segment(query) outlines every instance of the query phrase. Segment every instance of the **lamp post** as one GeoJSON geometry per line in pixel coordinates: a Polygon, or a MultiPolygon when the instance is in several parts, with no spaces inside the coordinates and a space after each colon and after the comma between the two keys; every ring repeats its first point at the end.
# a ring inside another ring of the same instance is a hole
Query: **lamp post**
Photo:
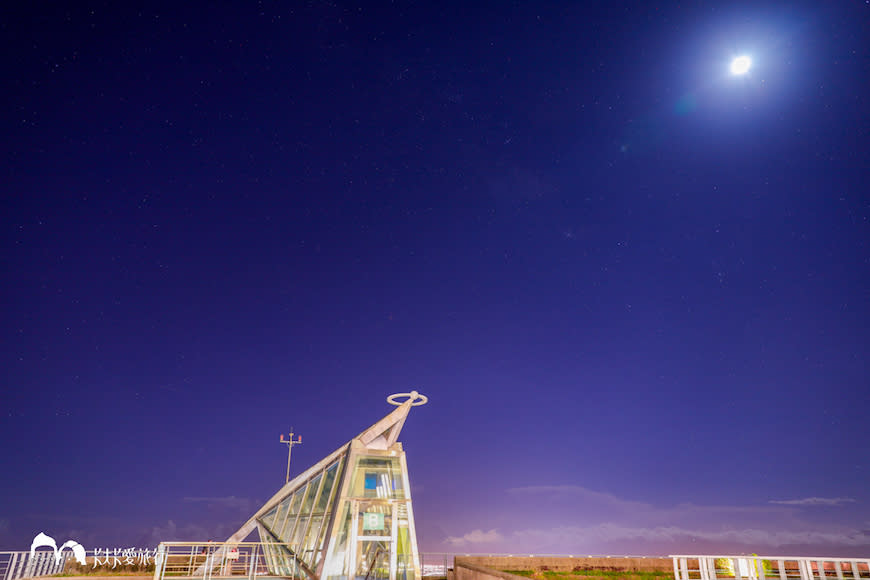
{"type": "Polygon", "coordinates": [[[280,437],[280,442],[288,446],[288,457],[285,483],[289,482],[290,465],[290,461],[292,452],[292,447],[295,445],[301,444],[301,435],[298,436],[298,439],[295,440],[292,426],[289,435],[289,439],[285,440],[283,433],[280,437]]]}

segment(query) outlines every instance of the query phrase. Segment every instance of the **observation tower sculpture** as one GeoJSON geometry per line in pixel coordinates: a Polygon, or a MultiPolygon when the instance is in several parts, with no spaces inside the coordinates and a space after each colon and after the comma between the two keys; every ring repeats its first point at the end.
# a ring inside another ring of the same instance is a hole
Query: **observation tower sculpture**
{"type": "Polygon", "coordinates": [[[429,398],[414,391],[390,395],[387,400],[397,408],[342,446],[288,482],[236,531],[224,545],[242,541],[256,529],[263,543],[269,572],[273,575],[314,580],[420,580],[421,574],[405,452],[398,438],[411,407],[425,404],[429,398]]]}

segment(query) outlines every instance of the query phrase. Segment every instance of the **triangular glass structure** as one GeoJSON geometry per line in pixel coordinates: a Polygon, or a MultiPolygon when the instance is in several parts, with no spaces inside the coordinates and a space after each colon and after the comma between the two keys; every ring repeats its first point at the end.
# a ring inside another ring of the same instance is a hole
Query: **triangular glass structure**
{"type": "Polygon", "coordinates": [[[412,393],[391,396],[388,401],[399,406],[368,429],[286,484],[227,541],[240,542],[256,529],[262,542],[269,544],[265,551],[270,574],[311,580],[420,580],[421,574],[405,453],[397,439],[410,408],[427,402],[426,396],[412,393]],[[393,399],[398,396],[408,396],[401,405],[393,399]]]}

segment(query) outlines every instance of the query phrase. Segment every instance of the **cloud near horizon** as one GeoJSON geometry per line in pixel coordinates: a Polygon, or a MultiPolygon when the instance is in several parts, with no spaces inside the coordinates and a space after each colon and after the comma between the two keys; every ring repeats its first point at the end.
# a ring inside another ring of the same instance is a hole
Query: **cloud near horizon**
{"type": "Polygon", "coordinates": [[[449,548],[485,546],[488,551],[510,552],[542,550],[553,553],[607,553],[613,550],[638,553],[664,553],[669,550],[701,549],[749,551],[784,548],[805,551],[836,548],[851,550],[870,547],[870,530],[860,522],[861,513],[855,513],[851,523],[842,522],[837,526],[795,509],[804,506],[837,506],[857,501],[846,497],[767,500],[763,503],[744,505],[709,505],[688,503],[661,505],[619,497],[611,493],[592,490],[578,485],[537,485],[505,489],[511,500],[510,510],[502,518],[485,521],[466,520],[468,533],[451,535],[441,542],[449,548]]]}
{"type": "Polygon", "coordinates": [[[765,504],[740,506],[730,505],[705,505],[686,502],[670,506],[661,507],[646,502],[621,498],[611,493],[592,490],[579,485],[542,485],[510,488],[505,491],[510,495],[537,496],[547,496],[568,501],[582,502],[588,505],[604,506],[610,511],[612,516],[620,515],[629,516],[633,519],[643,517],[652,521],[663,522],[685,517],[699,517],[705,514],[741,514],[748,516],[763,514],[786,514],[785,508],[765,504]]]}
{"type": "Polygon", "coordinates": [[[211,507],[221,507],[238,510],[242,512],[248,512],[253,513],[256,507],[254,500],[247,498],[232,496],[227,496],[223,497],[183,497],[184,502],[199,503],[204,503],[211,507]]]}
{"type": "Polygon", "coordinates": [[[754,528],[719,530],[692,529],[673,526],[641,527],[624,526],[611,523],[603,523],[590,526],[559,526],[547,529],[522,529],[503,536],[496,528],[486,532],[477,528],[461,536],[451,536],[445,539],[444,543],[454,548],[485,544],[500,544],[495,547],[508,552],[531,546],[546,546],[567,552],[582,552],[585,547],[621,542],[639,542],[659,545],[703,541],[721,544],[777,548],[788,546],[823,546],[827,547],[842,546],[851,547],[870,546],[870,531],[862,530],[820,531],[810,530],[790,531],[776,530],[772,531],[754,528]]]}
{"type": "Polygon", "coordinates": [[[470,544],[491,543],[498,542],[504,540],[503,536],[494,528],[486,532],[480,529],[476,529],[459,537],[449,537],[445,539],[446,543],[452,546],[461,546],[470,544]]]}
{"type": "Polygon", "coordinates": [[[585,527],[566,526],[553,528],[548,530],[522,530],[514,532],[513,536],[519,539],[532,538],[563,542],[567,540],[580,544],[594,541],[605,542],[628,540],[640,540],[652,542],[674,542],[682,540],[702,540],[716,542],[736,543],[754,546],[768,546],[776,548],[789,545],[823,545],[870,546],[870,532],[855,529],[836,532],[826,531],[773,531],[751,528],[743,529],[713,530],[689,529],[673,526],[661,526],[649,528],[624,526],[606,523],[585,527]]]}
{"type": "Polygon", "coordinates": [[[149,532],[142,536],[138,544],[148,546],[157,546],[160,542],[167,541],[202,542],[209,540],[214,541],[222,541],[235,531],[235,527],[224,524],[203,525],[188,523],[177,524],[174,520],[169,519],[165,525],[154,526],[149,532]]]}
{"type": "Polygon", "coordinates": [[[816,497],[809,497],[807,498],[788,500],[770,500],[769,503],[781,505],[800,506],[838,506],[843,504],[856,502],[856,499],[845,497],[828,498],[816,497]]]}

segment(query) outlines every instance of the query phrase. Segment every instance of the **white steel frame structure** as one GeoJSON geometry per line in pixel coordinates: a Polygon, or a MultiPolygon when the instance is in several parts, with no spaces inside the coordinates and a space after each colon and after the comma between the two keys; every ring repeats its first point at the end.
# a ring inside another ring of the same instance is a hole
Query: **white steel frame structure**
{"type": "Polygon", "coordinates": [[[232,536],[218,547],[218,551],[229,550],[256,530],[264,547],[264,553],[270,575],[315,580],[420,580],[421,574],[405,452],[398,438],[411,407],[425,404],[428,398],[415,392],[393,395],[387,400],[398,407],[359,435],[287,483],[270,499],[232,536]],[[399,404],[396,397],[407,397],[399,404]]]}

